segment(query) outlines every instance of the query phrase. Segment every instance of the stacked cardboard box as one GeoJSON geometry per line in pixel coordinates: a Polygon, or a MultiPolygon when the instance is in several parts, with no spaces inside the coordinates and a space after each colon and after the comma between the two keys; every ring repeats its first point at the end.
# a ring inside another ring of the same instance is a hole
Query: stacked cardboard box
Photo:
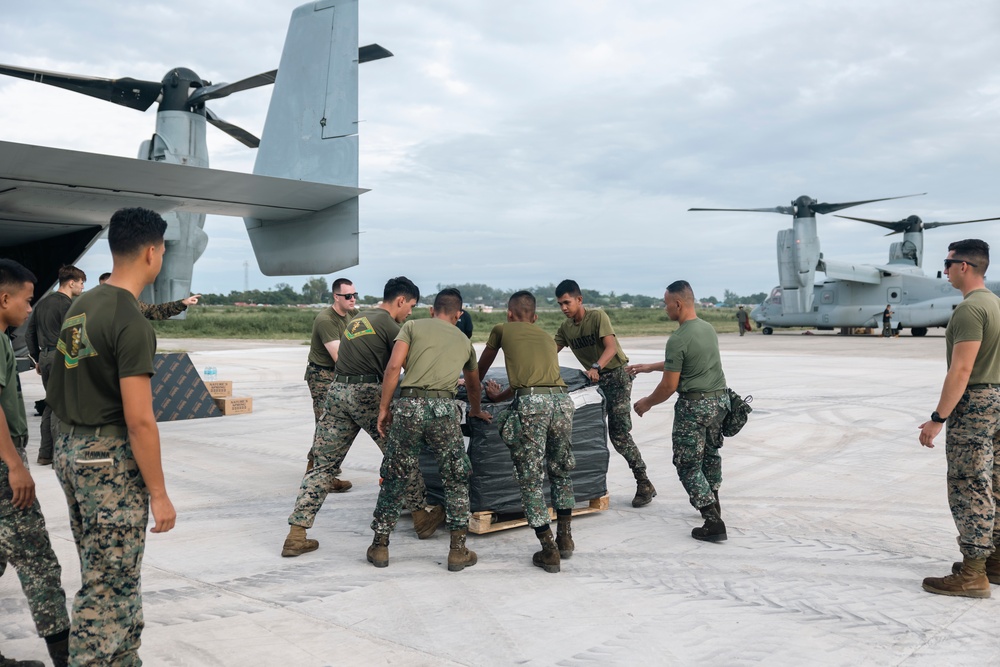
{"type": "Polygon", "coordinates": [[[236,397],[232,396],[232,381],[206,381],[205,384],[209,391],[216,405],[225,416],[241,414],[247,414],[252,412],[252,397],[236,397]]]}

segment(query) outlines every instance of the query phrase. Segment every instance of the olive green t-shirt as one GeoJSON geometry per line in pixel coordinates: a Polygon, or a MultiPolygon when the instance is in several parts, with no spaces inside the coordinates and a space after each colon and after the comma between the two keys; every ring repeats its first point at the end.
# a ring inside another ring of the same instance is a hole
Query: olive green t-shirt
{"type": "Polygon", "coordinates": [[[1000,299],[989,290],[984,288],[970,291],[953,312],[946,329],[946,356],[948,367],[950,368],[954,344],[966,341],[982,341],[974,363],[968,384],[1000,384],[1000,299]]]}
{"type": "MultiPolygon", "coordinates": [[[[591,368],[593,364],[598,362],[604,351],[603,338],[609,335],[614,337],[615,333],[607,313],[602,310],[592,309],[586,311],[580,323],[576,323],[572,318],[568,318],[563,322],[555,336],[555,341],[558,346],[570,348],[580,363],[586,368],[591,368]]],[[[616,354],[605,366],[604,370],[612,370],[620,367],[628,363],[628,357],[624,354],[616,336],[616,354]]]]}
{"type": "Polygon", "coordinates": [[[26,414],[17,367],[16,360],[10,339],[7,335],[0,332],[0,375],[0,406],[3,410],[10,433],[16,444],[21,441],[28,434],[26,414]]]}
{"type": "Polygon", "coordinates": [[[503,350],[509,385],[515,389],[530,387],[566,387],[561,377],[555,340],[538,326],[525,322],[508,322],[499,324],[492,329],[486,346],[495,350],[503,350]]]}
{"type": "Polygon", "coordinates": [[[456,392],[457,381],[463,370],[477,370],[477,359],[471,342],[460,329],[438,318],[429,318],[404,322],[396,338],[397,341],[406,343],[409,347],[405,363],[405,374],[400,384],[400,388],[417,388],[426,390],[456,392]]]}
{"type": "Polygon", "coordinates": [[[358,314],[358,310],[351,310],[346,315],[342,316],[331,307],[326,307],[316,317],[313,324],[308,362],[330,368],[335,368],[335,363],[325,345],[333,341],[339,341],[349,322],[358,314]]]}
{"type": "Polygon", "coordinates": [[[401,327],[384,308],[374,308],[356,316],[347,325],[342,335],[338,353],[337,374],[353,376],[375,375],[381,378],[388,363],[396,337],[401,327]]]}
{"type": "Polygon", "coordinates": [[[717,334],[712,325],[698,318],[694,318],[683,323],[669,338],[666,345],[664,371],[680,372],[678,392],[708,392],[726,389],[726,382],[722,367],[717,334]]]}
{"type": "Polygon", "coordinates": [[[48,386],[46,400],[60,420],[66,424],[82,426],[125,425],[120,384],[120,378],[154,375],[153,360],[156,348],[156,333],[141,312],[136,298],[129,291],[105,283],[76,298],[68,311],[59,336],[48,386]]]}

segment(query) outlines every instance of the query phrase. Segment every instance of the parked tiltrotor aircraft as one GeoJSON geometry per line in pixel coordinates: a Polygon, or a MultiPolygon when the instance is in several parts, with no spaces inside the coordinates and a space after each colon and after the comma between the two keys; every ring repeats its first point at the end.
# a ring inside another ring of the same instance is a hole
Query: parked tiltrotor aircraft
{"type": "Polygon", "coordinates": [[[33,270],[39,279],[36,298],[51,287],[61,264],[73,263],[94,243],[117,208],[137,205],[158,211],[168,222],[163,270],[142,298],[152,304],[189,296],[193,266],[209,242],[203,229],[206,213],[243,217],[261,271],[267,275],[325,274],[358,264],[359,195],[367,191],[358,187],[358,64],[393,55],[376,44],[358,48],[358,0],[326,0],[301,6],[293,11],[278,69],[230,84],[212,84],[185,67],[173,69],[159,82],[126,78],[109,80],[0,65],[0,73],[52,85],[142,111],[159,101],[155,133],[139,149],[138,160],[0,141],[0,256],[16,259],[33,270]],[[217,117],[206,105],[208,101],[272,83],[274,87],[261,139],[217,117]],[[209,169],[206,142],[206,122],[258,151],[252,175],[209,169]]]}
{"type": "MultiPolygon", "coordinates": [[[[923,230],[942,226],[1000,219],[996,218],[950,222],[923,222],[916,215],[897,222],[850,218],[891,229],[890,234],[903,233],[903,241],[891,244],[888,263],[883,265],[864,265],[825,259],[820,251],[815,216],[866,203],[901,198],[897,197],[836,204],[821,203],[802,195],[788,206],[750,209],[688,209],[694,211],[741,211],[781,213],[793,216],[793,228],[779,231],[777,238],[779,284],[762,303],[751,312],[751,316],[762,328],[763,334],[771,334],[774,328],[791,327],[809,327],[824,330],[859,327],[880,327],[883,310],[889,303],[893,312],[892,325],[897,331],[908,327],[914,336],[925,336],[929,328],[946,326],[952,311],[963,298],[938,271],[936,277],[929,277],[922,272],[923,230]],[[817,269],[827,276],[821,283],[814,284],[817,269]]],[[[1000,283],[991,283],[987,286],[997,293],[1000,283]]]]}

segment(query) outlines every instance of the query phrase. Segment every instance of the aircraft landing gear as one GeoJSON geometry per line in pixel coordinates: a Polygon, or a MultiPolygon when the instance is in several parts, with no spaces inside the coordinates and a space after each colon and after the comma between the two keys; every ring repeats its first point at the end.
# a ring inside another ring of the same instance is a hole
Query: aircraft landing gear
{"type": "Polygon", "coordinates": [[[911,335],[915,337],[923,337],[928,333],[928,329],[924,327],[915,327],[911,329],[911,335]]]}
{"type": "Polygon", "coordinates": [[[763,335],[770,335],[773,333],[773,329],[770,327],[763,327],[761,330],[763,335]]]}

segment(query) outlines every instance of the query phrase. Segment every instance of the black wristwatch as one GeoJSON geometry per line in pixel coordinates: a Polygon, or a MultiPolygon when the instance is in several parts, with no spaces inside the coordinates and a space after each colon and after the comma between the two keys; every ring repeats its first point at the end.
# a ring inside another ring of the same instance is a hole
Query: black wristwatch
{"type": "Polygon", "coordinates": [[[593,363],[591,366],[591,368],[600,372],[602,369],[599,363],[593,363]]]}
{"type": "Polygon", "coordinates": [[[931,415],[931,421],[937,423],[943,424],[947,422],[947,418],[941,417],[937,411],[933,411],[931,415]]]}

